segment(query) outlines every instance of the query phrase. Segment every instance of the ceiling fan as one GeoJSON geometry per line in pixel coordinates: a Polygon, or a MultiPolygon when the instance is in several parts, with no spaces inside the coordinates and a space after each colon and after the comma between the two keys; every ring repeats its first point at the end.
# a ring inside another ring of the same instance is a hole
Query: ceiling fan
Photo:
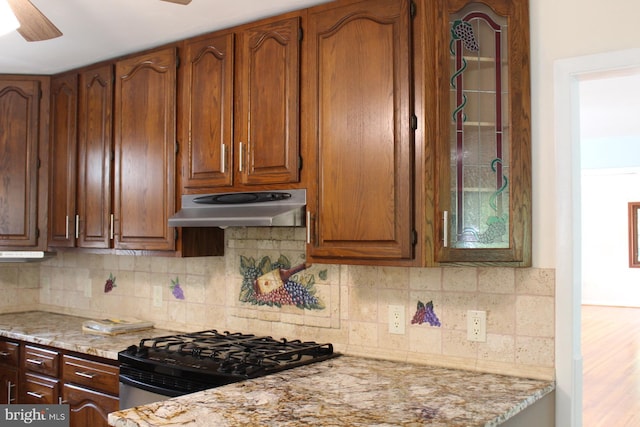
{"type": "MultiPolygon", "coordinates": [[[[35,6],[28,0],[7,0],[8,3],[21,26],[17,30],[20,35],[28,42],[47,40],[62,36],[62,32],[35,6]]],[[[188,5],[192,0],[161,0],[168,2],[184,5],[188,5]]]]}

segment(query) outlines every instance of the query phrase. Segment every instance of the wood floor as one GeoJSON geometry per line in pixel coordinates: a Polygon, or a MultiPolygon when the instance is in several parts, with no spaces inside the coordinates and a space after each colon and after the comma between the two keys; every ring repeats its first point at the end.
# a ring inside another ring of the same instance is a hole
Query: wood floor
{"type": "Polygon", "coordinates": [[[605,307],[601,306],[582,306],[583,397],[583,427],[640,427],[640,308],[605,307]]]}

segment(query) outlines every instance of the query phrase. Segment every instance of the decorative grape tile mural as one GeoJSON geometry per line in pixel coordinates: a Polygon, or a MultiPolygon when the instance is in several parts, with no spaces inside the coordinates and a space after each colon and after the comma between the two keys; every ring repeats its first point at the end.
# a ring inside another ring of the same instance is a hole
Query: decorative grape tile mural
{"type": "Polygon", "coordinates": [[[172,294],[175,298],[180,300],[184,300],[185,298],[184,292],[180,285],[178,276],[175,280],[171,279],[171,283],[170,288],[172,294]]]}
{"type": "Polygon", "coordinates": [[[114,277],[112,273],[110,273],[109,278],[106,280],[104,288],[104,293],[108,293],[110,292],[117,286],[115,282],[116,280],[115,275],[114,277]]]}
{"type": "Polygon", "coordinates": [[[427,323],[431,326],[441,327],[441,323],[434,311],[434,306],[432,301],[430,301],[425,304],[419,300],[417,304],[417,309],[411,321],[411,324],[420,324],[427,323]]]}
{"type": "MultiPolygon", "coordinates": [[[[288,258],[281,254],[277,260],[273,262],[267,255],[258,260],[251,257],[240,256],[240,272],[243,278],[239,299],[242,302],[273,307],[292,306],[305,310],[323,310],[326,306],[318,296],[315,286],[315,275],[299,273],[311,266],[303,263],[292,267],[288,258]]],[[[319,276],[326,275],[326,272],[320,272],[319,276]]]]}

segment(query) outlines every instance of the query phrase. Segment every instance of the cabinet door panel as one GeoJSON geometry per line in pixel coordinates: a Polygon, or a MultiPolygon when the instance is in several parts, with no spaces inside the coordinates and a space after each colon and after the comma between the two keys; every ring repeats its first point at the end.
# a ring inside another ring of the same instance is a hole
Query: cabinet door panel
{"type": "Polygon", "coordinates": [[[51,87],[50,132],[50,182],[48,240],[50,246],[61,247],[75,247],[76,223],[75,219],[76,211],[76,158],[77,140],[76,136],[77,122],[77,98],[78,94],[77,81],[77,75],[73,73],[52,79],[51,87]]]}
{"type": "Polygon", "coordinates": [[[18,373],[17,369],[2,367],[0,367],[0,404],[13,404],[18,403],[17,400],[19,391],[18,388],[18,373]]]}
{"type": "Polygon", "coordinates": [[[78,159],[78,182],[77,207],[80,228],[77,246],[85,248],[109,248],[111,244],[111,227],[112,200],[111,191],[112,153],[113,65],[106,65],[82,71],[79,76],[78,159]]]}
{"type": "Polygon", "coordinates": [[[37,210],[38,148],[40,109],[40,83],[36,81],[16,81],[0,79],[0,149],[0,169],[2,173],[0,184],[0,246],[15,247],[32,247],[37,245],[37,210]]]}
{"type": "Polygon", "coordinates": [[[412,237],[412,149],[413,135],[410,128],[410,118],[412,114],[409,48],[411,44],[409,1],[376,0],[327,10],[321,7],[317,13],[310,11],[309,26],[310,48],[306,79],[311,100],[306,131],[315,151],[318,183],[317,194],[310,197],[309,208],[312,215],[312,241],[309,251],[313,258],[392,260],[411,259],[413,254],[412,237]]]}
{"type": "Polygon", "coordinates": [[[440,49],[433,55],[437,57],[439,98],[447,101],[439,103],[441,110],[437,114],[437,145],[438,171],[436,175],[437,191],[437,216],[443,220],[435,221],[439,238],[434,259],[439,262],[496,262],[527,267],[531,262],[531,162],[528,3],[499,0],[476,2],[449,0],[442,3],[443,15],[434,33],[440,49]]]}
{"type": "Polygon", "coordinates": [[[243,30],[238,36],[239,54],[237,60],[239,75],[238,81],[236,123],[236,141],[241,182],[248,185],[297,182],[299,178],[299,123],[300,29],[300,17],[294,17],[289,19],[267,23],[243,30]]]}
{"type": "Polygon", "coordinates": [[[176,90],[176,48],[169,48],[116,62],[115,104],[115,174],[114,178],[115,204],[115,249],[174,250],[174,232],[168,226],[168,219],[175,211],[175,147],[176,143],[175,116],[176,90]]]}
{"type": "Polygon", "coordinates": [[[184,57],[185,63],[181,72],[180,86],[182,91],[182,111],[180,115],[179,130],[182,145],[186,147],[181,151],[182,161],[182,186],[187,189],[231,186],[233,182],[232,145],[234,61],[234,33],[228,33],[203,39],[196,39],[185,44],[184,57]]]}
{"type": "Polygon", "coordinates": [[[69,404],[70,412],[70,427],[108,427],[108,413],[117,411],[119,408],[119,399],[113,396],[69,384],[64,384],[62,391],[62,399],[64,403],[69,404]]]}

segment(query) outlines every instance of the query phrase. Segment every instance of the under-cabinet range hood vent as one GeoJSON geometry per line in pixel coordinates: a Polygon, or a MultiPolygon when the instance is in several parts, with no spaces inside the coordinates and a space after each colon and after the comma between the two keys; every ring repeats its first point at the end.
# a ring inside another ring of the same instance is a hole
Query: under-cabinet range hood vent
{"type": "Polygon", "coordinates": [[[31,251],[0,251],[0,263],[32,262],[38,262],[43,261],[55,255],[55,252],[31,251]]]}
{"type": "Polygon", "coordinates": [[[169,226],[178,227],[219,227],[223,228],[237,226],[305,226],[306,190],[302,189],[287,190],[232,193],[224,193],[204,195],[182,195],[182,209],[169,219],[169,226]]]}

